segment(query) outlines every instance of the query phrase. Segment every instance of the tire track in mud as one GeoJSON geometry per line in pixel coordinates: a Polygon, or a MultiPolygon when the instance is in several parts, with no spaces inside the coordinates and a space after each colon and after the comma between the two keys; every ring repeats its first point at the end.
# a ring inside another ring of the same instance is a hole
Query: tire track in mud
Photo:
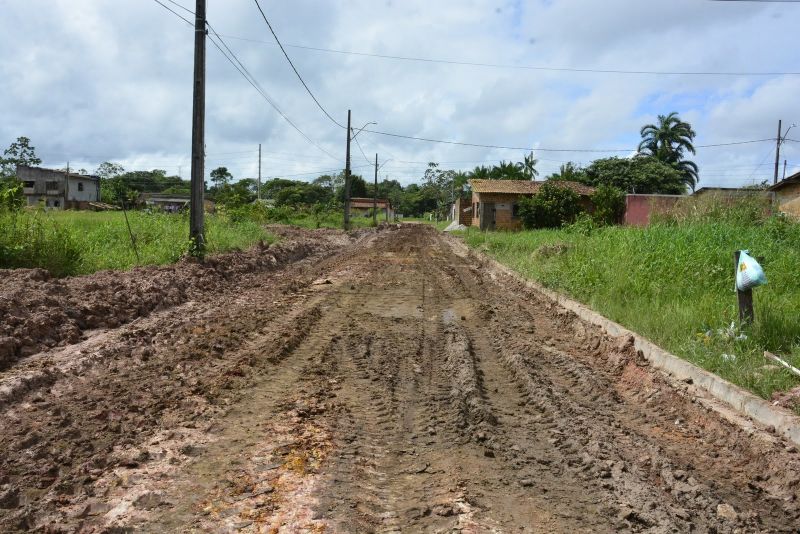
{"type": "MultiPolygon", "coordinates": [[[[427,226],[384,227],[335,253],[299,264],[295,273],[246,276],[235,293],[193,304],[203,313],[199,329],[167,311],[106,341],[106,349],[118,348],[125,356],[92,366],[92,384],[116,380],[115,367],[129,378],[115,382],[122,402],[135,402],[146,424],[140,432],[100,433],[110,451],[81,451],[79,471],[91,474],[75,495],[48,493],[8,514],[3,499],[13,482],[47,480],[46,471],[26,479],[0,476],[0,524],[10,530],[26,524],[56,530],[133,528],[140,531],[343,532],[795,532],[800,524],[800,463],[796,449],[761,431],[751,436],[693,401],[690,385],[676,384],[649,368],[624,339],[610,339],[522,285],[494,272],[427,226]],[[141,392],[122,390],[125,383],[138,386],[164,404],[162,411],[141,392]],[[153,350],[145,362],[127,355],[143,345],[153,350]],[[157,372],[156,363],[173,365],[157,372]]],[[[87,425],[67,393],[45,408],[66,410],[75,421],[87,425]]],[[[81,403],[105,399],[84,394],[81,403]]],[[[32,454],[46,449],[34,443],[32,454]]]]}

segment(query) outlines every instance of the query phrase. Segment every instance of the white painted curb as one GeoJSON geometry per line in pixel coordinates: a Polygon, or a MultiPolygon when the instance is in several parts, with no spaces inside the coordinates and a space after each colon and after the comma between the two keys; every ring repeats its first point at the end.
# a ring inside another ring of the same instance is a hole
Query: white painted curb
{"type": "MultiPolygon", "coordinates": [[[[574,313],[582,319],[603,329],[611,336],[632,336],[635,342],[635,346],[653,366],[666,372],[679,380],[686,381],[691,380],[693,384],[706,391],[713,397],[721,401],[765,427],[774,427],[776,432],[784,436],[795,444],[800,446],[800,417],[770,403],[714,374],[703,369],[666,351],[647,339],[627,329],[621,325],[595,312],[584,305],[546,288],[535,282],[526,278],[485,254],[469,249],[469,254],[476,254],[502,272],[549,298],[562,307],[574,313]]],[[[457,244],[467,248],[463,242],[457,244]]]]}

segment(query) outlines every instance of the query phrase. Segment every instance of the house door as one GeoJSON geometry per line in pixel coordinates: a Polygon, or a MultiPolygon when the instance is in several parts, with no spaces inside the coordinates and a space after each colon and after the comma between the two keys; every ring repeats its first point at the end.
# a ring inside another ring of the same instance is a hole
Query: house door
{"type": "Polygon", "coordinates": [[[480,224],[480,230],[495,230],[496,213],[495,204],[493,203],[481,203],[480,224]]]}

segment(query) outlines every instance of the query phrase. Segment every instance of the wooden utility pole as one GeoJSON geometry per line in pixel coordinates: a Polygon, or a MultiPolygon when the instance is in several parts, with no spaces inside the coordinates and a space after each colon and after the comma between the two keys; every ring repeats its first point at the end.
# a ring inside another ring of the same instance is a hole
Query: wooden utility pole
{"type": "MultiPolygon", "coordinates": [[[[385,220],[388,224],[389,220],[389,197],[387,193],[386,202],[387,200],[385,215],[385,220]]],[[[385,174],[384,179],[385,183],[388,179],[388,175],[385,174]]]]}
{"type": "Polygon", "coordinates": [[[348,110],[347,131],[346,154],[345,181],[344,187],[345,191],[344,210],[344,231],[350,231],[350,189],[351,185],[350,174],[351,170],[350,163],[351,126],[351,110],[348,110]]]}
{"type": "Polygon", "coordinates": [[[262,145],[260,143],[259,146],[258,169],[257,197],[257,198],[260,202],[261,196],[261,162],[262,164],[261,149],[262,145]]]}
{"type": "Polygon", "coordinates": [[[776,147],[776,154],[774,172],[774,184],[777,184],[778,180],[779,166],[781,139],[782,122],[783,121],[779,120],[778,127],[778,131],[776,147]]]}
{"type": "Polygon", "coordinates": [[[376,152],[375,163],[374,183],[373,206],[373,226],[377,226],[377,187],[378,181],[377,183],[378,173],[378,155],[376,152]]]}
{"type": "Polygon", "coordinates": [[[204,222],[204,156],[205,144],[204,140],[205,110],[206,46],[206,0],[196,0],[195,19],[195,43],[193,97],[192,153],[191,170],[190,225],[191,254],[201,257],[205,254],[204,222]]]}

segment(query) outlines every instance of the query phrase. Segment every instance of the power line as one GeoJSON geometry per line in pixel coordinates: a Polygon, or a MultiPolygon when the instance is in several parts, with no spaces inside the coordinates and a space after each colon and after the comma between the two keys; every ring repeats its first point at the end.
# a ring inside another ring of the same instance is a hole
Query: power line
{"type": "Polygon", "coordinates": [[[364,158],[368,163],[368,164],[372,165],[371,161],[369,160],[359,142],[357,137],[352,138],[355,140],[358,147],[361,153],[364,158]]]}
{"type": "MultiPolygon", "coordinates": [[[[326,150],[314,141],[307,135],[287,116],[283,113],[274,101],[259,84],[224,41],[208,22],[208,27],[220,42],[230,54],[230,58],[217,43],[211,35],[209,39],[212,43],[223,55],[273,108],[277,113],[310,143],[330,157],[338,161],[340,159],[326,150]]],[[[184,17],[159,0],[153,0],[158,4],[192,26],[194,25],[184,17]]],[[[192,11],[171,0],[166,0],[188,12],[194,14],[192,11]]]]}
{"type": "MultiPolygon", "coordinates": [[[[285,44],[286,47],[327,53],[395,60],[399,61],[444,64],[489,68],[540,71],[585,73],[630,75],[705,76],[765,76],[800,75],[800,72],[766,72],[704,71],[665,71],[581,68],[565,67],[554,67],[504,64],[442,59],[438,58],[426,58],[411,56],[380,54],[374,53],[343,50],[295,44],[285,44]]],[[[264,44],[273,44],[267,41],[240,37],[229,35],[224,35],[225,37],[238,40],[264,44]]]]}
{"type": "Polygon", "coordinates": [[[308,93],[322,112],[336,125],[341,128],[347,128],[331,116],[331,115],[322,105],[310,89],[300,74],[286,51],[268,19],[265,14],[258,0],[254,0],[255,3],[269,29],[278,45],[298,78],[308,93]]]}
{"type": "Polygon", "coordinates": [[[289,117],[284,114],[273,100],[259,84],[225,42],[217,33],[209,23],[209,28],[215,36],[230,54],[230,58],[210,34],[209,39],[212,43],[248,82],[270,105],[276,112],[311,144],[332,158],[338,161],[338,157],[333,155],[314,141],[299,128],[289,117]]]}
{"type": "MultiPolygon", "coordinates": [[[[193,23],[181,15],[159,0],[153,0],[158,4],[184,21],[189,25],[193,25],[193,23]]],[[[187,10],[194,16],[194,12],[187,10]]],[[[177,4],[175,4],[182,8],[187,9],[177,4]]],[[[176,2],[171,2],[174,4],[176,2]]]]}

